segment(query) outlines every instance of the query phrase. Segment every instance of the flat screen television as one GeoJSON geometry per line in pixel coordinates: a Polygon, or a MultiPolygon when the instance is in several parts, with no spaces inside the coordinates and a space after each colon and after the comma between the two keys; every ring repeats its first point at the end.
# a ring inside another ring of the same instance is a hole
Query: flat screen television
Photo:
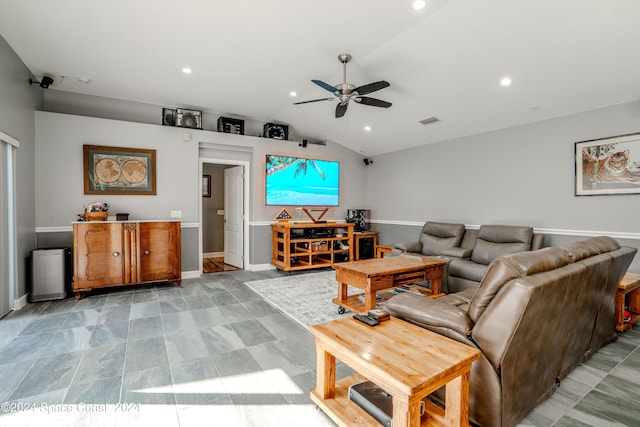
{"type": "Polygon", "coordinates": [[[318,206],[327,207],[339,205],[340,162],[334,161],[275,155],[266,155],[265,201],[267,206],[318,206]]]}

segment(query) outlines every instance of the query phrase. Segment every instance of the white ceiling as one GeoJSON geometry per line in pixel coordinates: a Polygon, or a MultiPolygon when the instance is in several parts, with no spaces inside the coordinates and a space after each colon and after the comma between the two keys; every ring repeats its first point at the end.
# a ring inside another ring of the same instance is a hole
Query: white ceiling
{"type": "Polygon", "coordinates": [[[67,77],[49,89],[82,93],[173,107],[193,108],[216,114],[289,124],[293,133],[315,139],[328,139],[369,156],[640,99],[640,0],[429,0],[422,12],[411,9],[412,0],[208,0],[55,0],[0,0],[0,28],[1,34],[37,78],[46,72],[67,77]],[[390,110],[351,103],[345,118],[334,119],[335,101],[293,106],[292,102],[332,96],[309,80],[319,79],[334,85],[342,81],[342,67],[336,57],[346,51],[354,56],[347,70],[347,81],[357,86],[383,79],[392,83],[390,87],[368,95],[394,103],[390,110]],[[441,122],[423,127],[418,121],[436,115],[441,122]],[[509,87],[500,87],[499,80],[508,75],[514,83],[509,87]],[[90,84],[79,83],[77,76],[90,77],[90,84]],[[183,66],[194,70],[189,76],[181,72],[183,66]],[[289,97],[290,90],[299,93],[296,98],[289,97]]]}

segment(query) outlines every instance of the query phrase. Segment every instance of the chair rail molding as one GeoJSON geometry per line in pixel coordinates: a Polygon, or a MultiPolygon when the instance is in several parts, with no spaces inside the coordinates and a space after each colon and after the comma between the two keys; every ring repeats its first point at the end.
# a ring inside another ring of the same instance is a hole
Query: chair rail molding
{"type": "MultiPolygon", "coordinates": [[[[591,230],[556,229],[548,228],[534,228],[534,232],[536,233],[548,235],[571,236],[588,237],[595,237],[605,235],[617,239],[640,240],[640,233],[632,232],[601,231],[591,230]]],[[[422,227],[425,222],[411,221],[381,220],[373,219],[369,222],[378,224],[422,227]]],[[[465,224],[465,227],[471,229],[479,229],[480,225],[472,224],[465,224]]]]}

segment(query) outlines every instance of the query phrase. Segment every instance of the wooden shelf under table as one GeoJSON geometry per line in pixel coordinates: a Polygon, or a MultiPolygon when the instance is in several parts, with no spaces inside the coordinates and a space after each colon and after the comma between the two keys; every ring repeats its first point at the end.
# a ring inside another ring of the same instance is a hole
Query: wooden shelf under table
{"type": "MultiPolygon", "coordinates": [[[[357,404],[348,398],[349,387],[368,380],[363,376],[357,373],[337,381],[335,391],[335,397],[331,399],[322,399],[316,391],[312,391],[310,396],[313,402],[335,422],[340,426],[347,427],[367,427],[379,424],[375,419],[357,404]]],[[[425,399],[425,412],[421,418],[421,427],[447,427],[443,420],[445,414],[444,409],[425,399]]]]}

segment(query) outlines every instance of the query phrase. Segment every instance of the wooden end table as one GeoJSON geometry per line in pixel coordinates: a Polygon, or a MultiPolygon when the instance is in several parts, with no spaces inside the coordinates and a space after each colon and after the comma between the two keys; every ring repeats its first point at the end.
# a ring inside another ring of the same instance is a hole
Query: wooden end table
{"type": "Polygon", "coordinates": [[[349,386],[369,379],[392,396],[393,402],[392,427],[441,426],[468,426],[468,395],[472,362],[481,356],[479,350],[396,318],[392,318],[372,328],[350,317],[312,326],[309,330],[316,336],[317,368],[317,388],[309,396],[337,425],[346,427],[375,425],[376,421],[365,411],[348,397],[349,386]],[[427,400],[425,404],[425,415],[420,416],[420,404],[429,394],[446,385],[445,410],[427,400]],[[359,373],[336,382],[336,359],[339,359],[359,373]]]}
{"type": "Polygon", "coordinates": [[[407,255],[402,255],[396,257],[380,258],[334,264],[333,267],[336,271],[336,279],[338,283],[338,297],[333,299],[333,303],[339,306],[339,312],[343,313],[346,309],[359,314],[365,314],[376,307],[376,292],[389,289],[405,284],[412,284],[420,281],[431,280],[431,290],[426,289],[422,292],[433,298],[441,296],[441,281],[446,261],[407,255]],[[348,295],[348,284],[364,291],[364,303],[358,298],[363,294],[348,295]]]}
{"type": "Polygon", "coordinates": [[[626,273],[618,286],[616,294],[616,331],[620,333],[629,328],[640,318],[640,274],[636,273],[626,273]],[[631,320],[625,324],[624,320],[625,300],[628,293],[629,297],[629,305],[628,310],[631,315],[631,320]]]}

